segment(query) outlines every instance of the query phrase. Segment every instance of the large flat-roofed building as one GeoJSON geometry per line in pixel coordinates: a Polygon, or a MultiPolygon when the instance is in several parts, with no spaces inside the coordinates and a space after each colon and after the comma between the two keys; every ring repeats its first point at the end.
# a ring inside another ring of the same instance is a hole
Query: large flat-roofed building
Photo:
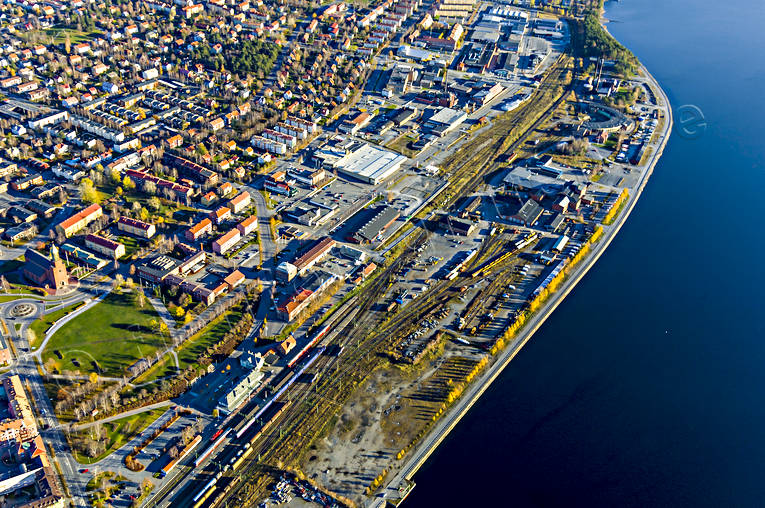
{"type": "Polygon", "coordinates": [[[374,214],[350,239],[359,243],[371,243],[389,227],[394,222],[400,217],[400,211],[390,206],[384,206],[377,209],[374,214]]]}
{"type": "Polygon", "coordinates": [[[338,172],[367,183],[377,185],[398,171],[403,163],[408,160],[405,156],[371,145],[363,143],[336,161],[333,165],[338,172]]]}
{"type": "Polygon", "coordinates": [[[179,273],[179,261],[167,255],[161,255],[138,267],[137,273],[140,278],[155,284],[160,282],[169,275],[174,275],[179,273]]]}
{"type": "Polygon", "coordinates": [[[431,116],[425,123],[425,128],[429,129],[435,134],[439,136],[443,136],[455,129],[467,119],[467,114],[463,111],[456,110],[449,108],[443,108],[431,116]]]}
{"type": "Polygon", "coordinates": [[[72,236],[93,221],[101,217],[103,213],[101,206],[94,203],[72,216],[58,224],[56,228],[68,238],[72,236]]]}
{"type": "Polygon", "coordinates": [[[533,168],[521,167],[515,167],[509,171],[507,175],[503,178],[503,182],[508,190],[541,193],[551,195],[559,193],[563,188],[566,182],[559,178],[550,176],[533,168]]]}

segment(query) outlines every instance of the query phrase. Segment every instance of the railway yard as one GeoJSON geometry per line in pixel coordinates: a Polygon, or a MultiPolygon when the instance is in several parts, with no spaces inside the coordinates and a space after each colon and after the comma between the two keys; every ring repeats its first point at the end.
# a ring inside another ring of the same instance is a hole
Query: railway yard
{"type": "MultiPolygon", "coordinates": [[[[74,506],[218,507],[235,506],[398,506],[415,486],[415,473],[439,442],[599,256],[628,216],[662,151],[672,122],[667,99],[644,68],[627,77],[615,62],[587,56],[575,45],[589,0],[551,9],[520,3],[391,0],[368,8],[335,3],[290,16],[294,31],[276,21],[240,46],[236,65],[250,65],[253,38],[274,38],[268,49],[273,70],[236,89],[217,71],[204,81],[205,65],[225,68],[217,44],[216,57],[195,50],[182,71],[137,73],[123,84],[100,83],[104,95],[68,112],[52,107],[74,108],[74,97],[34,107],[16,91],[3,101],[0,116],[30,110],[29,130],[13,129],[23,140],[53,135],[91,149],[111,141],[115,149],[63,158],[68,146],[58,144],[46,163],[13,150],[25,171],[11,182],[8,226],[31,233],[26,251],[11,240],[0,267],[2,350],[12,380],[32,397],[34,438],[41,436],[52,453],[44,474],[62,484],[51,489],[74,506]],[[310,97],[288,68],[298,65],[322,85],[327,107],[296,108],[310,97]],[[22,195],[41,182],[55,173],[60,209],[22,195]],[[322,61],[350,76],[346,87],[312,73],[322,61]],[[20,206],[27,202],[43,216],[65,211],[69,218],[55,224],[20,206]],[[329,43],[342,27],[354,34],[329,43]],[[41,229],[16,226],[21,221],[38,221],[41,229]]],[[[194,49],[218,20],[235,19],[233,9],[207,2],[178,9],[200,29],[194,49]]],[[[176,6],[153,2],[150,19],[174,19],[176,6]]],[[[48,46],[70,53],[71,26],[48,46]]],[[[87,42],[76,41],[77,56],[94,57],[87,42]]]]}
{"type": "Polygon", "coordinates": [[[301,369],[273,386],[273,405],[241,411],[248,416],[230,421],[238,437],[230,440],[219,457],[194,471],[194,479],[166,499],[190,499],[198,506],[245,503],[250,499],[271,495],[270,501],[277,504],[286,501],[280,471],[308,479],[324,493],[303,496],[320,504],[366,504],[407,453],[500,348],[515,324],[531,319],[552,286],[603,236],[601,221],[617,197],[611,190],[592,188],[584,213],[559,229],[509,221],[503,206],[495,203],[519,198],[518,193],[495,194],[484,219],[474,218],[469,233],[457,232],[438,217],[445,212],[456,215],[467,200],[503,177],[516,152],[540,136],[553,113],[564,106],[567,92],[560,85],[565,74],[571,72],[570,63],[562,56],[527,105],[529,111],[496,119],[494,127],[477,136],[471,150],[459,150],[443,166],[451,184],[435,203],[396,244],[399,250],[369,282],[308,334],[309,344],[316,344],[296,366],[301,369]],[[312,333],[321,335],[320,340],[309,340],[312,333]]]}

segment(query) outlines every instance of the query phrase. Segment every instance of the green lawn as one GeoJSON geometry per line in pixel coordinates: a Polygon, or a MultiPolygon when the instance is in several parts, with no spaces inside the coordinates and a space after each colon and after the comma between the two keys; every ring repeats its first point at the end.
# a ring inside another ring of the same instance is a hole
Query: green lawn
{"type": "MultiPolygon", "coordinates": [[[[227,331],[242,317],[241,305],[225,313],[221,317],[209,324],[197,334],[188,340],[177,349],[178,360],[180,369],[182,370],[196,363],[199,356],[209,347],[220,341],[227,331]]],[[[177,372],[173,355],[167,354],[147,371],[135,379],[135,383],[149,382],[167,376],[173,375],[177,372]]]]}
{"type": "Polygon", "coordinates": [[[24,264],[24,257],[23,255],[18,258],[4,262],[4,263],[0,264],[0,276],[17,270],[24,264]]]}
{"type": "Polygon", "coordinates": [[[67,33],[69,35],[70,43],[72,44],[76,44],[89,41],[95,36],[101,33],[100,31],[95,31],[91,33],[67,28],[57,28],[52,28],[44,29],[44,33],[54,39],[54,44],[60,44],[65,42],[67,33]]]}
{"type": "Polygon", "coordinates": [[[135,238],[127,235],[122,235],[124,236],[119,236],[116,240],[125,245],[125,256],[121,259],[129,259],[140,247],[139,241],[135,238]]]}
{"type": "Polygon", "coordinates": [[[127,367],[139,359],[154,354],[159,347],[166,345],[166,340],[150,329],[149,322],[153,319],[159,321],[158,315],[148,302],[142,310],[135,304],[132,293],[112,293],[101,302],[70,321],[54,334],[43,353],[43,363],[59,370],[78,370],[83,373],[97,371],[93,362],[97,362],[102,374],[108,376],[121,376],[127,367]]]}
{"type": "MultiPolygon", "coordinates": [[[[75,459],[82,464],[91,464],[100,460],[117,450],[124,445],[163,414],[168,408],[160,408],[144,412],[103,424],[106,431],[107,448],[105,452],[98,456],[93,458],[85,456],[77,446],[73,447],[75,459]]],[[[79,439],[92,439],[94,436],[92,427],[72,434],[71,438],[74,443],[79,439]]]]}
{"type": "Polygon", "coordinates": [[[46,315],[36,320],[30,325],[30,329],[35,333],[35,340],[29,343],[32,349],[36,349],[41,344],[48,329],[57,321],[77,308],[83,305],[85,303],[82,302],[66,307],[46,315]]]}

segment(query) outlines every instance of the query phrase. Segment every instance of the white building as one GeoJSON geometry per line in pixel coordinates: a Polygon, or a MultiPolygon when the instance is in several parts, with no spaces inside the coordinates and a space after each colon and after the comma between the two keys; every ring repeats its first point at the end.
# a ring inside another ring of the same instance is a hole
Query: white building
{"type": "Polygon", "coordinates": [[[370,184],[377,185],[398,171],[403,163],[409,159],[405,156],[365,143],[359,146],[354,150],[347,153],[333,164],[334,168],[339,172],[370,184]]]}

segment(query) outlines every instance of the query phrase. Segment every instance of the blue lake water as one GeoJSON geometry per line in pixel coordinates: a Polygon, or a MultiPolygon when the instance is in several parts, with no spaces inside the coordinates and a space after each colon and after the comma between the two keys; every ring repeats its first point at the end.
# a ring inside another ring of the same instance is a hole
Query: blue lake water
{"type": "Polygon", "coordinates": [[[765,212],[765,29],[765,3],[760,0],[624,0],[606,5],[610,31],[645,63],[667,92],[675,110],[690,104],[703,112],[708,129],[696,139],[681,136],[677,125],[665,153],[630,219],[599,262],[480,400],[415,477],[417,486],[404,506],[765,506],[765,285],[763,219],[765,212]]]}

